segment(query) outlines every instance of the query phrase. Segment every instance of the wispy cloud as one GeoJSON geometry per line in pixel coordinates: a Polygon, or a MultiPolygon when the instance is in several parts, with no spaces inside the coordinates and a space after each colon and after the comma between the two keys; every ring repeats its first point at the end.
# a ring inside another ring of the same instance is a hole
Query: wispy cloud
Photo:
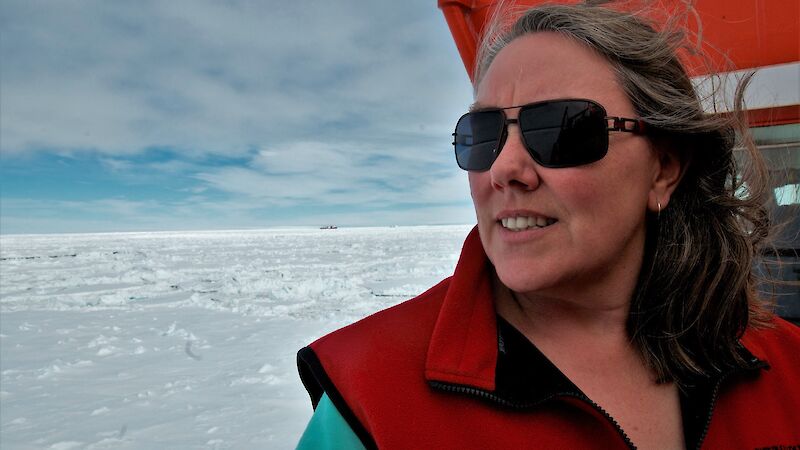
{"type": "Polygon", "coordinates": [[[217,190],[229,192],[276,204],[291,202],[336,205],[357,204],[361,206],[373,205],[383,207],[413,203],[429,205],[464,201],[468,196],[466,177],[462,172],[450,170],[447,156],[418,153],[415,149],[398,146],[390,149],[374,148],[355,142],[335,144],[305,141],[292,144],[278,150],[261,150],[244,166],[223,167],[197,174],[197,178],[204,181],[217,190]],[[298,153],[309,157],[308,162],[294,157],[298,153]]]}
{"type": "Polygon", "coordinates": [[[168,146],[190,152],[245,153],[255,146],[277,146],[297,139],[360,132],[363,139],[373,139],[385,133],[419,130],[420,125],[447,132],[453,108],[440,106],[467,101],[467,83],[442,17],[431,2],[286,2],[278,6],[271,2],[149,1],[137,2],[99,1],[78,2],[4,1],[3,80],[3,151],[14,152],[42,149],[92,149],[104,153],[125,154],[156,146],[168,146]]]}

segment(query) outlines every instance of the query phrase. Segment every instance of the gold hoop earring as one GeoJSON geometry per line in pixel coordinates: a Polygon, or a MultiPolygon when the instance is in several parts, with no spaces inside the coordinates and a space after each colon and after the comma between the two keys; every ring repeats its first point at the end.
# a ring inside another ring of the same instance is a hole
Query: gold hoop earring
{"type": "Polygon", "coordinates": [[[657,200],[657,209],[658,207],[657,215],[657,219],[660,219],[660,215],[662,210],[662,205],[661,207],[660,201],[657,200]]]}

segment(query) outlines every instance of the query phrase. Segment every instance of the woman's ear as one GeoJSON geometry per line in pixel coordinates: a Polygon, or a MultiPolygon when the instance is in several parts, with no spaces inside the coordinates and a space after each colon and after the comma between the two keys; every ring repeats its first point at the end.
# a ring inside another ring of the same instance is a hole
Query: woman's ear
{"type": "Polygon", "coordinates": [[[654,173],[652,185],[648,201],[648,208],[655,213],[667,207],[671,197],[685,173],[689,165],[689,156],[680,152],[669,149],[655,149],[658,159],[658,165],[654,173]]]}

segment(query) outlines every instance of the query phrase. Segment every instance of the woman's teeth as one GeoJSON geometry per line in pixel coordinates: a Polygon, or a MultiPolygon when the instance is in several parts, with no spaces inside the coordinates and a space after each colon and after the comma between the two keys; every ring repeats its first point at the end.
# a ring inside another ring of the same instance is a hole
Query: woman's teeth
{"type": "Polygon", "coordinates": [[[550,225],[556,222],[557,220],[543,217],[519,216],[517,217],[502,218],[501,221],[503,227],[512,231],[520,231],[531,228],[542,228],[550,225]]]}

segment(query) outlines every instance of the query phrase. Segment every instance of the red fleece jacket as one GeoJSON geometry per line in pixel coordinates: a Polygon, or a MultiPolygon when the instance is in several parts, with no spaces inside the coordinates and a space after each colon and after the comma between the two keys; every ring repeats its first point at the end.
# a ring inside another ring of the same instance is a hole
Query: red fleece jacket
{"type": "MultiPolygon", "coordinates": [[[[299,354],[300,373],[315,405],[324,390],[368,448],[413,449],[622,448],[630,448],[630,443],[614,421],[587,399],[554,390],[535,405],[520,407],[494,400],[498,354],[498,333],[486,257],[475,229],[467,239],[453,277],[447,279],[416,298],[376,314],[319,339],[299,354]]],[[[725,376],[714,390],[716,401],[708,404],[714,406],[700,443],[703,449],[800,449],[800,329],[777,318],[773,329],[748,330],[741,343],[768,367],[725,376]]]]}

